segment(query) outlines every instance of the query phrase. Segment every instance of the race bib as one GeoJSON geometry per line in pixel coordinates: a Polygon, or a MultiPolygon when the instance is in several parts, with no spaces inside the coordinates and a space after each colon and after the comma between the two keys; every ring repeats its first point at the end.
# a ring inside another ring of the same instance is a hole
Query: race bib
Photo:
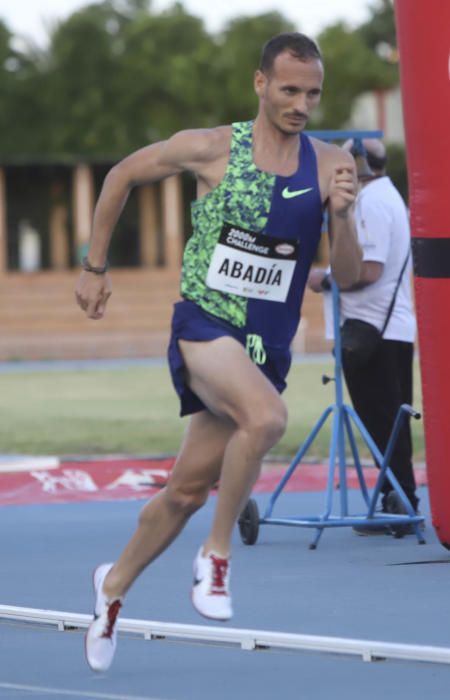
{"type": "Polygon", "coordinates": [[[223,227],[209,266],[206,283],[209,287],[216,290],[245,297],[264,299],[283,303],[287,297],[298,256],[298,241],[278,238],[259,233],[253,233],[238,227],[225,223],[223,227]]]}

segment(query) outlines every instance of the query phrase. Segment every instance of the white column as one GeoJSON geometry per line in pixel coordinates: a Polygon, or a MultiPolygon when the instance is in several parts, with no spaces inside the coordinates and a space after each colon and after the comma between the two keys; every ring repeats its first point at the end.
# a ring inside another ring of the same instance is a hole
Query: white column
{"type": "Polygon", "coordinates": [[[184,244],[183,237],[183,216],[181,176],[177,175],[168,178],[162,181],[161,191],[162,203],[162,226],[164,246],[164,259],[166,267],[172,269],[179,269],[181,264],[182,254],[184,244]]]}
{"type": "Polygon", "coordinates": [[[73,175],[73,208],[74,224],[75,242],[77,258],[80,260],[86,253],[91,231],[94,206],[94,181],[91,167],[85,164],[82,164],[75,167],[73,175]]]}
{"type": "Polygon", "coordinates": [[[67,208],[65,204],[61,203],[55,203],[51,208],[49,218],[50,246],[50,254],[51,268],[58,270],[67,269],[69,265],[69,239],[67,223],[67,208]]]}
{"type": "Polygon", "coordinates": [[[5,172],[3,168],[0,168],[0,275],[7,273],[7,213],[6,190],[5,172]]]}
{"type": "Polygon", "coordinates": [[[152,267],[156,265],[157,259],[157,223],[158,219],[157,212],[157,205],[156,190],[154,185],[143,185],[138,189],[139,216],[140,263],[143,267],[152,267]]]}

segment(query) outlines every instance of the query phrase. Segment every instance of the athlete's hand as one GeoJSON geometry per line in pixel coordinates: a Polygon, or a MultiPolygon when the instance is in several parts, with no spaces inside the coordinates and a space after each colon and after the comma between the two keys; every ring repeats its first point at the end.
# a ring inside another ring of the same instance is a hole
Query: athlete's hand
{"type": "Polygon", "coordinates": [[[340,217],[345,217],[350,211],[356,199],[357,185],[355,170],[347,164],[343,164],[334,168],[331,178],[329,189],[329,203],[330,213],[340,217]]]}
{"type": "Polygon", "coordinates": [[[88,317],[96,320],[100,319],[104,316],[106,304],[112,292],[112,287],[110,278],[108,273],[100,275],[82,270],[75,291],[75,296],[78,304],[88,317]]]}
{"type": "Polygon", "coordinates": [[[319,293],[323,292],[322,282],[326,274],[326,269],[323,268],[313,267],[310,271],[308,278],[307,283],[308,288],[314,292],[319,293]]]}

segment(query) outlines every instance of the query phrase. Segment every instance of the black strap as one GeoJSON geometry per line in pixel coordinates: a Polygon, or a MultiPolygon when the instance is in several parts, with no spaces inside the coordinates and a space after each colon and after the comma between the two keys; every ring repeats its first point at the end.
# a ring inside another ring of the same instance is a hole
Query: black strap
{"type": "Polygon", "coordinates": [[[387,326],[392,313],[394,307],[397,294],[400,284],[410,256],[411,250],[409,247],[407,255],[402,267],[394,292],[387,314],[383,327],[381,331],[381,336],[383,336],[387,326]]]}
{"type": "Polygon", "coordinates": [[[86,255],[82,260],[82,268],[86,271],[97,275],[101,275],[105,274],[109,267],[108,260],[102,267],[98,267],[92,266],[86,255]]]}

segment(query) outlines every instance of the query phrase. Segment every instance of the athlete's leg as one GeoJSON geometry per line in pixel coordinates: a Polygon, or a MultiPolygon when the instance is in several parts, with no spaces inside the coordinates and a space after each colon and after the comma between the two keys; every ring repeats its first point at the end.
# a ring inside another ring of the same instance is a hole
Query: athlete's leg
{"type": "Polygon", "coordinates": [[[233,424],[227,420],[214,416],[207,410],[193,415],[190,419],[181,448],[166,488],[148,503],[141,512],[137,529],[120,557],[108,575],[103,586],[104,593],[110,599],[123,596],[143,569],[161,553],[172,542],[182,529],[193,512],[203,505],[211,488],[218,480],[225,448],[234,430],[233,424]]]}
{"type": "Polygon", "coordinates": [[[105,580],[103,590],[108,598],[123,596],[141,571],[169,545],[182,529],[191,514],[205,502],[211,487],[221,475],[216,513],[211,534],[206,544],[206,552],[213,549],[219,553],[228,554],[232,529],[259,473],[262,457],[280,437],[285,428],[286,412],[278,393],[249,359],[243,348],[233,339],[226,337],[208,342],[179,342],[189,371],[189,385],[210,410],[193,415],[167,488],[145,506],[142,512],[137,530],[119,559],[105,580]]]}
{"type": "Polygon", "coordinates": [[[286,427],[287,417],[285,406],[273,385],[251,361],[242,346],[231,337],[223,337],[211,342],[196,342],[178,341],[188,372],[188,382],[191,389],[216,416],[232,421],[236,428],[229,437],[224,454],[219,487],[217,505],[212,528],[203,550],[204,554],[213,551],[224,557],[229,555],[231,534],[235,523],[250,494],[259,473],[263,457],[282,435],[286,427]]]}

